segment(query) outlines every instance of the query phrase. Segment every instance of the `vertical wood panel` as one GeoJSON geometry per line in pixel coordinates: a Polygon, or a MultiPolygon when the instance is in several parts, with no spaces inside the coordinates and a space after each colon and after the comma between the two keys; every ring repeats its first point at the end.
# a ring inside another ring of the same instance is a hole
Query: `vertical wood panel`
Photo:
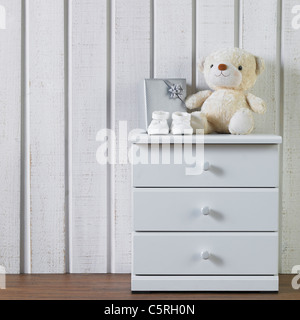
{"type": "Polygon", "coordinates": [[[73,76],[72,85],[73,117],[72,124],[73,128],[72,141],[73,174],[72,181],[73,188],[72,215],[72,253],[71,260],[73,266],[71,272],[78,273],[98,273],[107,272],[107,167],[96,163],[96,156],[97,144],[95,139],[97,131],[107,127],[106,98],[106,80],[107,68],[106,55],[107,39],[106,16],[107,12],[106,1],[90,0],[73,0],[72,17],[73,22],[72,71],[73,76]]]}
{"type": "Polygon", "coordinates": [[[155,0],[154,3],[154,59],[154,77],[159,78],[183,78],[187,79],[188,92],[193,88],[193,75],[195,71],[192,68],[194,67],[193,60],[193,37],[194,33],[193,26],[193,0],[163,0],[165,1],[155,0]]]}
{"type": "Polygon", "coordinates": [[[292,19],[296,16],[292,14],[292,9],[295,5],[299,5],[299,1],[295,0],[284,0],[283,11],[283,50],[284,72],[283,93],[284,102],[283,137],[284,141],[283,146],[283,188],[282,237],[282,272],[286,273],[290,273],[293,266],[300,264],[300,205],[300,144],[300,111],[299,107],[300,95],[300,48],[299,44],[300,36],[300,29],[296,30],[292,28],[292,19]]]}
{"type": "Polygon", "coordinates": [[[21,218],[20,222],[21,226],[20,234],[21,240],[20,253],[20,273],[31,274],[31,223],[30,210],[31,206],[30,191],[30,161],[31,163],[30,154],[30,114],[29,91],[29,56],[28,52],[29,40],[29,0],[23,0],[22,3],[22,116],[21,114],[22,119],[21,142],[22,146],[21,155],[21,218]]]}
{"type": "MultiPolygon", "coordinates": [[[[115,18],[113,22],[113,46],[115,50],[113,53],[113,70],[112,79],[114,80],[112,91],[112,123],[118,138],[119,132],[119,121],[127,121],[128,130],[134,129],[138,127],[142,106],[139,101],[139,89],[143,79],[150,77],[151,67],[150,62],[151,42],[150,38],[151,30],[150,16],[151,18],[151,0],[146,0],[142,1],[138,0],[114,0],[113,13],[115,18]]],[[[112,208],[113,221],[112,228],[113,245],[112,272],[130,272],[131,268],[131,260],[130,256],[131,248],[131,183],[130,166],[125,164],[117,164],[112,171],[112,187],[113,191],[112,208]]],[[[123,135],[122,140],[126,140],[123,135]]]]}
{"type": "Polygon", "coordinates": [[[6,272],[11,273],[19,273],[20,269],[20,156],[21,148],[20,144],[21,114],[21,1],[17,0],[4,0],[0,3],[6,8],[7,20],[6,30],[0,30],[0,75],[0,145],[1,149],[0,158],[0,256],[0,264],[6,268],[6,272]]]}
{"type": "MultiPolygon", "coordinates": [[[[205,57],[214,51],[217,50],[229,47],[234,47],[235,41],[235,0],[199,0],[196,1],[197,7],[197,52],[196,56],[198,61],[201,57],[205,57]]],[[[197,80],[197,84],[198,90],[208,89],[208,87],[203,76],[200,72],[197,72],[198,75],[197,80]]]]}
{"type": "MultiPolygon", "coordinates": [[[[71,259],[73,272],[107,272],[107,266],[107,204],[107,168],[97,164],[95,156],[97,145],[95,137],[97,131],[107,126],[106,101],[111,107],[111,121],[118,138],[120,121],[127,120],[128,130],[138,127],[140,116],[139,83],[152,74],[151,53],[154,47],[154,77],[186,77],[190,91],[194,90],[194,76],[197,72],[197,89],[207,89],[203,76],[195,69],[195,60],[223,47],[233,47],[237,33],[236,0],[173,0],[112,0],[112,95],[107,99],[107,68],[111,67],[106,60],[106,52],[111,47],[107,35],[107,1],[87,0],[73,0],[72,26],[73,30],[72,62],[72,143],[71,148],[72,174],[69,178],[72,183],[72,191],[71,259]],[[194,13],[196,17],[196,39],[194,32],[194,13]]],[[[66,133],[65,84],[65,16],[63,0],[31,0],[29,10],[30,18],[29,41],[31,168],[31,253],[33,273],[61,273],[66,271],[65,264],[66,207],[65,196],[67,189],[65,182],[66,133]]],[[[249,1],[241,0],[240,33],[240,46],[266,59],[266,71],[259,79],[253,91],[257,95],[265,99],[268,105],[268,114],[256,116],[256,132],[277,133],[282,129],[284,137],[283,164],[282,272],[290,273],[292,266],[300,262],[300,233],[299,202],[300,194],[299,145],[300,117],[297,104],[300,99],[300,51],[299,47],[300,31],[292,29],[292,7],[299,4],[297,0],[283,0],[283,18],[284,104],[282,128],[279,127],[280,106],[278,89],[280,70],[278,55],[278,1],[260,0],[249,1]]],[[[22,0],[1,0],[7,11],[7,30],[0,30],[1,85],[0,96],[0,176],[2,182],[0,186],[0,265],[4,265],[9,273],[20,272],[20,159],[21,97],[21,4],[22,0]]],[[[131,210],[130,165],[118,165],[112,168],[112,272],[130,272],[131,232],[131,210]]]]}
{"type": "Polygon", "coordinates": [[[65,126],[64,55],[64,0],[36,0],[29,3],[30,21],[30,42],[29,46],[30,76],[30,94],[31,158],[31,233],[32,255],[32,273],[65,273],[65,164],[65,126]]]}
{"type": "Polygon", "coordinates": [[[265,115],[255,115],[255,133],[278,133],[278,120],[280,112],[280,104],[278,92],[277,82],[280,75],[280,66],[277,59],[277,42],[278,38],[277,27],[277,0],[271,2],[268,0],[257,0],[251,1],[241,0],[241,47],[250,52],[265,59],[266,69],[264,73],[259,76],[256,84],[252,91],[256,95],[264,99],[267,104],[268,110],[265,115]],[[255,20],[255,27],[252,25],[255,20]]]}

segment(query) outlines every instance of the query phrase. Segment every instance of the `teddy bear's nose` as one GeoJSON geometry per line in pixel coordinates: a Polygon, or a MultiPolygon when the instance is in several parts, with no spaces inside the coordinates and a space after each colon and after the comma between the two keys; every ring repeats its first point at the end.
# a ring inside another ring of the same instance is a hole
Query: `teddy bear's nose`
{"type": "Polygon", "coordinates": [[[224,71],[227,70],[227,65],[223,64],[220,64],[218,67],[218,68],[220,71],[224,71]]]}

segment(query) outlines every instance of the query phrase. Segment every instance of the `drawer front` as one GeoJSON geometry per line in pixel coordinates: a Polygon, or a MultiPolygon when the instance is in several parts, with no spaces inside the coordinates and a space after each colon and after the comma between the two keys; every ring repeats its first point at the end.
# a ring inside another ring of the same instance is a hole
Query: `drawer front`
{"type": "Polygon", "coordinates": [[[135,151],[133,157],[134,161],[133,170],[133,186],[136,187],[278,187],[279,166],[278,149],[278,145],[206,145],[204,149],[204,160],[209,166],[208,170],[196,175],[191,175],[186,169],[195,167],[192,165],[187,165],[184,159],[189,159],[189,163],[192,158],[187,156],[191,150],[196,148],[195,145],[181,148],[172,146],[169,149],[164,146],[157,146],[151,147],[147,145],[138,145],[139,152],[135,151]],[[143,164],[138,164],[140,159],[143,164]],[[184,150],[188,150],[186,156],[184,150]]]}
{"type": "Polygon", "coordinates": [[[259,189],[243,188],[239,189],[231,188],[226,189],[220,188],[200,188],[196,189],[192,188],[155,188],[151,189],[145,188],[135,188],[133,192],[134,222],[134,230],[137,231],[278,231],[278,189],[273,188],[267,189],[259,189]]]}
{"type": "Polygon", "coordinates": [[[133,274],[138,275],[273,275],[278,273],[278,233],[134,233],[133,246],[133,274]]]}

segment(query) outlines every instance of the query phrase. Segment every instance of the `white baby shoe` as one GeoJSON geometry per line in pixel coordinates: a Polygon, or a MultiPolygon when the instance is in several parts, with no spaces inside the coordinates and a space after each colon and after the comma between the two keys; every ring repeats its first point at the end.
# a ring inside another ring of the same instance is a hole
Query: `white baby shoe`
{"type": "Polygon", "coordinates": [[[191,115],[185,112],[176,112],[172,114],[172,118],[173,120],[171,127],[171,133],[174,135],[192,135],[193,133],[193,129],[191,126],[191,115]]]}
{"type": "Polygon", "coordinates": [[[167,120],[168,120],[170,115],[169,112],[159,111],[155,111],[152,115],[152,119],[153,119],[148,128],[148,134],[151,135],[165,135],[169,134],[170,130],[167,120]]]}

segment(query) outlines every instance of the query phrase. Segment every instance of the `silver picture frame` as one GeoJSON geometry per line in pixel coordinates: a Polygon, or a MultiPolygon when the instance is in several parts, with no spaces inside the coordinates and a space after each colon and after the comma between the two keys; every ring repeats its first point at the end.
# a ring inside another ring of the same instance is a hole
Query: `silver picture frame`
{"type": "Polygon", "coordinates": [[[152,120],[152,113],[155,111],[164,111],[170,113],[169,125],[171,125],[171,117],[173,112],[186,112],[185,100],[187,95],[187,90],[186,79],[181,78],[177,79],[144,79],[144,104],[145,124],[145,128],[146,132],[152,120]]]}

